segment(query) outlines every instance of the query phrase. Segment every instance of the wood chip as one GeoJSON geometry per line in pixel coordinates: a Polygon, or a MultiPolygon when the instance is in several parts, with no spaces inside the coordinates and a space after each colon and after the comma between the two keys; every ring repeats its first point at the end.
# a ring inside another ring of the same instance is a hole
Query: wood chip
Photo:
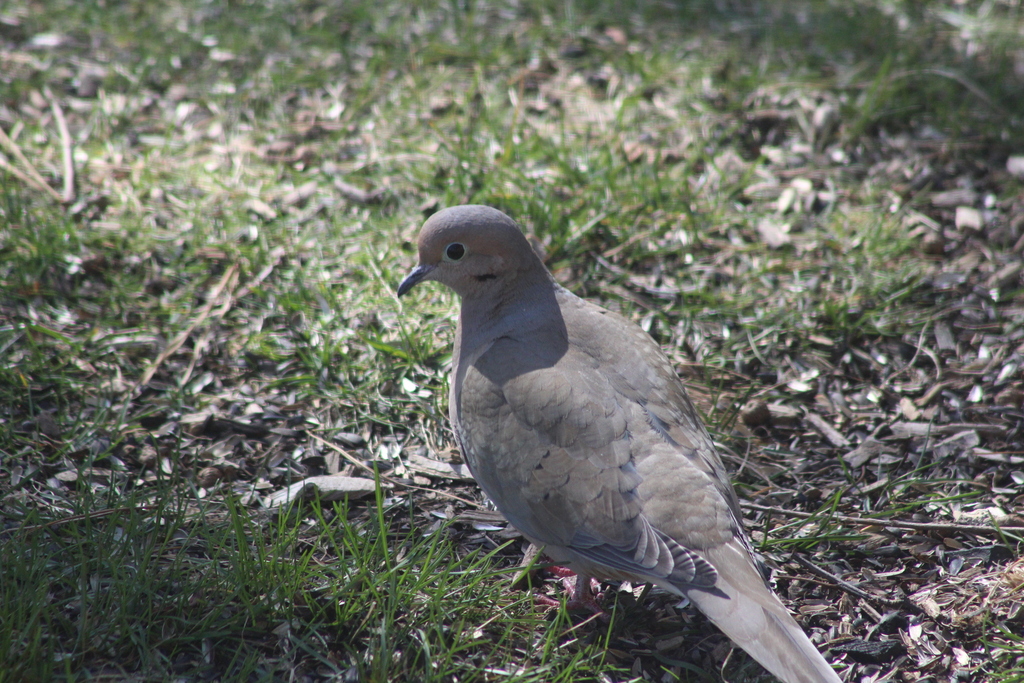
{"type": "Polygon", "coordinates": [[[883,442],[877,440],[869,436],[866,440],[853,450],[842,456],[844,461],[852,467],[859,467],[870,461],[885,451],[893,450],[883,442]]]}
{"type": "Polygon", "coordinates": [[[935,458],[943,458],[953,456],[958,456],[980,444],[980,438],[976,430],[965,430],[954,435],[936,444],[933,448],[933,453],[935,458]]]}
{"type": "Polygon", "coordinates": [[[277,213],[270,205],[258,198],[251,198],[242,203],[244,208],[254,213],[265,220],[273,220],[277,217],[277,213]]]}
{"type": "Polygon", "coordinates": [[[799,379],[795,379],[788,382],[786,386],[791,391],[797,394],[809,394],[815,391],[816,387],[809,383],[799,379]]]}
{"type": "Polygon", "coordinates": [[[991,275],[986,281],[986,287],[992,289],[1014,285],[1019,278],[1021,273],[1024,268],[1024,263],[1019,261],[1015,261],[1007,264],[991,275]]]}
{"type": "Polygon", "coordinates": [[[926,215],[908,208],[902,223],[908,228],[912,228],[919,225],[923,226],[934,232],[938,232],[942,229],[940,224],[926,215]]]}
{"type": "Polygon", "coordinates": [[[1022,178],[1024,178],[1024,156],[1011,156],[1007,158],[1006,167],[1007,171],[1012,175],[1022,178]]]}
{"type": "Polygon", "coordinates": [[[905,422],[901,421],[895,423],[891,426],[893,438],[900,439],[905,439],[930,435],[937,435],[938,426],[925,422],[905,422]]]}
{"type": "Polygon", "coordinates": [[[343,461],[341,456],[337,451],[329,450],[323,454],[325,461],[325,469],[328,474],[332,475],[341,473],[344,467],[347,463],[343,461]]]}
{"type": "Polygon", "coordinates": [[[913,596],[912,599],[930,618],[936,618],[942,611],[938,603],[931,596],[925,596],[918,598],[913,596]]]}
{"type": "Polygon", "coordinates": [[[933,206],[943,208],[950,208],[962,205],[969,205],[974,204],[978,197],[977,192],[969,189],[956,189],[937,193],[932,196],[931,202],[933,206]]]}
{"type": "Polygon", "coordinates": [[[285,503],[297,500],[309,499],[317,494],[321,500],[328,501],[340,500],[346,497],[353,498],[359,498],[372,493],[376,490],[374,480],[365,478],[336,475],[324,475],[311,477],[293,484],[284,489],[275,492],[265,497],[264,504],[268,507],[277,507],[285,503]]]}
{"type": "Polygon", "coordinates": [[[926,436],[942,436],[956,434],[965,431],[971,430],[995,436],[1004,436],[1008,428],[1002,425],[990,424],[958,423],[940,425],[923,422],[909,422],[901,421],[894,423],[891,427],[893,434],[892,438],[901,439],[926,436]]]}
{"type": "Polygon", "coordinates": [[[454,464],[429,458],[419,454],[411,454],[406,459],[406,465],[411,470],[435,478],[444,478],[459,481],[470,481],[474,480],[467,466],[463,464],[454,464]]]}
{"type": "Polygon", "coordinates": [[[781,223],[769,217],[767,217],[758,222],[757,229],[759,234],[764,242],[771,248],[779,248],[791,242],[791,238],[789,234],[791,227],[789,223],[781,223]]]}
{"type": "Polygon", "coordinates": [[[476,523],[499,524],[508,523],[502,512],[495,510],[477,509],[475,510],[468,510],[459,514],[454,521],[471,524],[476,523]]]}
{"type": "Polygon", "coordinates": [[[315,181],[310,181],[306,183],[286,194],[281,199],[281,204],[285,206],[291,206],[305,203],[317,192],[318,186],[315,181]]]}
{"type": "Polygon", "coordinates": [[[808,413],[806,417],[807,421],[829,441],[834,447],[846,447],[850,445],[849,440],[839,432],[822,417],[814,413],[808,413]]]}
{"type": "Polygon", "coordinates": [[[957,206],[955,216],[955,225],[957,229],[975,231],[981,230],[983,226],[983,220],[980,211],[972,207],[966,206],[957,206]]]}
{"type": "Polygon", "coordinates": [[[959,524],[988,524],[995,523],[1004,527],[1007,522],[1013,521],[1011,517],[1006,511],[999,507],[995,506],[988,507],[965,511],[953,511],[954,520],[959,524]]]}
{"type": "Polygon", "coordinates": [[[360,435],[355,433],[343,432],[337,432],[333,435],[332,439],[344,447],[352,449],[361,448],[366,446],[366,440],[360,435]]]}
{"type": "Polygon", "coordinates": [[[921,397],[915,400],[915,405],[919,408],[923,408],[929,405],[934,398],[939,395],[942,390],[951,385],[951,382],[941,382],[934,385],[921,397]]]}
{"type": "Polygon", "coordinates": [[[911,421],[915,421],[921,418],[921,414],[914,402],[914,401],[907,397],[902,397],[899,402],[899,408],[902,415],[911,421]]]}
{"type": "Polygon", "coordinates": [[[1013,407],[1018,408],[1024,407],[1024,391],[1018,386],[1011,386],[997,394],[994,400],[996,405],[1013,407]]]}
{"type": "Polygon", "coordinates": [[[73,483],[79,480],[84,480],[93,483],[109,485],[118,482],[126,480],[128,476],[125,472],[115,471],[108,468],[90,467],[84,467],[78,471],[70,470],[66,470],[55,475],[58,480],[64,483],[73,483]]]}
{"type": "Polygon", "coordinates": [[[798,424],[801,414],[801,410],[779,403],[772,403],[767,406],[771,417],[771,424],[784,427],[791,427],[798,424]]]}
{"type": "Polygon", "coordinates": [[[956,351],[956,344],[950,328],[948,324],[944,322],[939,322],[935,324],[934,332],[935,340],[941,351],[956,351]]]}
{"type": "Polygon", "coordinates": [[[1004,463],[1014,465],[1024,464],[1024,456],[1016,455],[1011,452],[1010,453],[991,451],[984,449],[977,448],[973,451],[975,457],[991,462],[1004,463]]]}

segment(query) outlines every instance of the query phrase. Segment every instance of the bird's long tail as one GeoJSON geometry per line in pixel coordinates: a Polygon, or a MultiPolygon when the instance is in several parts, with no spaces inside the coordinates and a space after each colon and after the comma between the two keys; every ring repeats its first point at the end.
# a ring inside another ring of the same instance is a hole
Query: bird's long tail
{"type": "Polygon", "coordinates": [[[719,577],[715,587],[722,592],[714,593],[695,589],[686,591],[686,596],[728,636],[770,672],[786,683],[840,683],[840,679],[778,598],[765,584],[760,574],[755,568],[745,548],[737,540],[702,554],[718,569],[719,577]]]}

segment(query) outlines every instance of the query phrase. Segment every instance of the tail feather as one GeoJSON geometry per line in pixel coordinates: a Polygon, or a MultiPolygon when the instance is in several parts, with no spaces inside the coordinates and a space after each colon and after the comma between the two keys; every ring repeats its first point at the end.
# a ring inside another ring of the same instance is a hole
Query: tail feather
{"type": "Polygon", "coordinates": [[[777,597],[765,584],[745,548],[735,541],[703,554],[719,571],[719,579],[714,586],[721,591],[713,593],[697,589],[685,590],[687,597],[721,630],[770,672],[786,683],[840,683],[840,679],[777,597]]]}

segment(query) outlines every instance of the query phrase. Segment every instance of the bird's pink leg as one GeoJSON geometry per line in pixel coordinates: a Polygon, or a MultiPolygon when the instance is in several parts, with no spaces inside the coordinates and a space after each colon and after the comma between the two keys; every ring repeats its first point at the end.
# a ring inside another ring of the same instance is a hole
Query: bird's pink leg
{"type": "MultiPolygon", "coordinates": [[[[569,599],[566,604],[566,608],[571,611],[584,611],[596,614],[603,614],[604,612],[598,601],[604,596],[598,592],[600,585],[598,581],[584,574],[578,574],[565,567],[556,566],[547,568],[549,572],[560,578],[563,586],[569,594],[569,599]],[[571,579],[575,575],[575,580],[571,579]]],[[[537,595],[536,603],[547,606],[558,606],[560,602],[544,595],[537,595]]]]}

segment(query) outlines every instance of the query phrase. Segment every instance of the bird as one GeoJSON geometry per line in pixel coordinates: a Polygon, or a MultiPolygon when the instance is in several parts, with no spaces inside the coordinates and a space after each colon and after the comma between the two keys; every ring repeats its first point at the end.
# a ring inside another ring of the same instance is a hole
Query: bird
{"type": "Polygon", "coordinates": [[[592,578],[654,584],[690,601],[736,644],[784,683],[833,683],[841,680],[773,591],[745,531],[737,497],[719,453],[667,356],[650,336],[627,318],[580,298],[556,282],[516,222],[500,210],[482,205],[460,205],[444,209],[427,218],[418,235],[418,263],[396,288],[399,298],[424,281],[438,281],[461,297],[451,368],[449,414],[457,444],[477,483],[512,525],[556,562],[577,572],[576,599],[587,600],[592,578]]]}

